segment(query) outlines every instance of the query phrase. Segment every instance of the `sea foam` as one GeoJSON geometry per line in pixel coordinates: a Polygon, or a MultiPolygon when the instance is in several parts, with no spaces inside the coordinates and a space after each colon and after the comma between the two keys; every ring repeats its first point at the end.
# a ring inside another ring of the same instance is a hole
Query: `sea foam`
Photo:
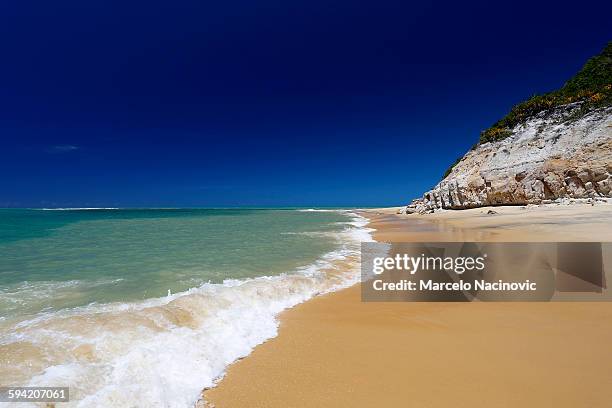
{"type": "Polygon", "coordinates": [[[9,377],[14,385],[45,386],[70,386],[71,400],[69,407],[131,407],[135,406],[158,407],[190,407],[200,398],[202,390],[213,386],[223,375],[228,365],[250,353],[254,347],[278,334],[278,313],[318,295],[352,285],[359,281],[359,249],[361,241],[371,241],[370,229],[366,228],[367,220],[353,213],[347,212],[351,219],[338,234],[338,248],[321,256],[316,262],[285,274],[238,280],[227,280],[220,284],[207,283],[195,288],[163,297],[128,303],[95,304],[41,315],[20,323],[16,329],[0,338],[0,350],[10,355],[33,355],[31,361],[24,362],[9,377]]]}

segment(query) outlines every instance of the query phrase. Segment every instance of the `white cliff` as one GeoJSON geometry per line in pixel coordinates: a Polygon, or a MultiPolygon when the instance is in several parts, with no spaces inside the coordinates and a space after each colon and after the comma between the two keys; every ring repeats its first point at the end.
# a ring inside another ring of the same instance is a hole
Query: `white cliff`
{"type": "Polygon", "coordinates": [[[583,116],[579,115],[580,103],[560,107],[551,112],[543,112],[512,129],[512,134],[503,140],[481,144],[470,150],[443,180],[406,208],[407,212],[429,212],[439,209],[460,209],[494,205],[516,205],[535,204],[565,198],[599,198],[612,197],[612,107],[600,108],[583,116]]]}

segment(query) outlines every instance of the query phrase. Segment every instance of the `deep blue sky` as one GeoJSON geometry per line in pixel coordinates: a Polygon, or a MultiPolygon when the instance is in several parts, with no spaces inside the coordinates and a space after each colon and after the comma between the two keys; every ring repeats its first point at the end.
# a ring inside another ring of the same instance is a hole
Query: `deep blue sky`
{"type": "Polygon", "coordinates": [[[0,206],[189,206],[388,205],[405,203],[436,183],[448,165],[477,141],[479,132],[529,95],[557,88],[612,39],[611,2],[583,1],[566,6],[557,1],[412,2],[408,1],[162,1],[19,1],[2,1],[0,11],[0,206]]]}

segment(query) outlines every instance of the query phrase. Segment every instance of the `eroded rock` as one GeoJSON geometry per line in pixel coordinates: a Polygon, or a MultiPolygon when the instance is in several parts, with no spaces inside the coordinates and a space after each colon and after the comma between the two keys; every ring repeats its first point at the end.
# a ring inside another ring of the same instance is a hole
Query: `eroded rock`
{"type": "Polygon", "coordinates": [[[603,108],[572,121],[567,119],[580,107],[575,104],[559,108],[552,113],[541,114],[514,128],[510,137],[500,141],[482,144],[467,153],[446,178],[406,208],[411,212],[427,213],[438,209],[461,209],[495,205],[516,205],[539,204],[567,198],[574,199],[612,197],[612,107],[603,108]]]}

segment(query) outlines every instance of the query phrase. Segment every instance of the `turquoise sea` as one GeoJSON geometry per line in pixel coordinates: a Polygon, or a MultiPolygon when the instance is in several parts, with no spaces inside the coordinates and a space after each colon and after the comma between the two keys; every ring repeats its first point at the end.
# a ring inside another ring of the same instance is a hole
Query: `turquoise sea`
{"type": "Polygon", "coordinates": [[[0,374],[6,385],[54,385],[71,387],[72,406],[147,406],[180,407],[193,405],[202,388],[211,386],[231,362],[249,353],[254,346],[277,334],[277,313],[317,294],[349,285],[358,279],[359,242],[370,239],[365,220],[349,210],[255,209],[6,209],[0,211],[0,374]],[[125,382],[130,382],[131,392],[126,393],[125,382]]]}

